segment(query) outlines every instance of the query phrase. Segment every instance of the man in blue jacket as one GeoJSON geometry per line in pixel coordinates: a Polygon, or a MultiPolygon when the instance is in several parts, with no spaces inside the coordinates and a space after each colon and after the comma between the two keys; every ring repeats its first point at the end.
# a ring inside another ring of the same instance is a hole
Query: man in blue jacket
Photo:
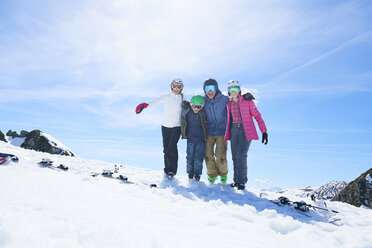
{"type": "Polygon", "coordinates": [[[226,183],[227,181],[228,168],[227,163],[227,141],[224,141],[224,137],[227,123],[227,112],[226,107],[230,98],[222,94],[218,87],[218,84],[216,80],[210,78],[205,81],[203,87],[205,93],[204,100],[205,98],[205,103],[204,107],[206,112],[207,126],[207,137],[205,153],[205,163],[206,161],[208,179],[211,183],[215,182],[218,176],[220,176],[221,183],[226,183]]]}

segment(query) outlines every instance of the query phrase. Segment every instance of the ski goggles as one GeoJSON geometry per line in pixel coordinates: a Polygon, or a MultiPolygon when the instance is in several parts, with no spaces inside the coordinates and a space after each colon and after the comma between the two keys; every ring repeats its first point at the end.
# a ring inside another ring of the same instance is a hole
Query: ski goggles
{"type": "Polygon", "coordinates": [[[236,92],[240,92],[240,87],[231,87],[228,89],[229,93],[236,92]]]}
{"type": "Polygon", "coordinates": [[[204,89],[206,93],[207,92],[212,91],[216,91],[216,86],[214,85],[206,85],[204,89]]]}
{"type": "Polygon", "coordinates": [[[199,105],[191,104],[191,107],[194,109],[201,110],[203,107],[203,105],[199,105]]]}
{"type": "Polygon", "coordinates": [[[173,89],[177,88],[177,89],[181,90],[182,89],[182,85],[180,84],[173,83],[172,86],[173,89]]]}

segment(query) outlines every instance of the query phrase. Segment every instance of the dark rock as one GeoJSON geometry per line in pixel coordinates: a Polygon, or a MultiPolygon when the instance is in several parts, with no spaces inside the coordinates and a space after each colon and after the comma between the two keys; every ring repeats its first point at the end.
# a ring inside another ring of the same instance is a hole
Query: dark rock
{"type": "Polygon", "coordinates": [[[40,134],[42,132],[39,130],[34,130],[27,134],[25,141],[22,143],[21,147],[27,149],[50,153],[51,154],[56,154],[70,156],[74,156],[74,154],[73,153],[69,151],[65,151],[55,146],[56,144],[52,142],[49,142],[49,140],[40,134]],[[53,145],[49,144],[52,143],[53,145]]]}
{"type": "Polygon", "coordinates": [[[356,179],[354,181],[350,182],[348,186],[330,201],[339,201],[347,203],[359,207],[362,205],[372,208],[372,168],[371,168],[356,179]]]}
{"type": "Polygon", "coordinates": [[[24,130],[23,129],[20,133],[19,137],[23,138],[28,136],[29,134],[30,133],[24,130]]]}
{"type": "Polygon", "coordinates": [[[9,137],[15,138],[19,137],[19,136],[16,131],[9,130],[6,134],[6,136],[11,136],[9,137]]]}
{"type": "Polygon", "coordinates": [[[0,130],[0,141],[8,142],[7,141],[5,138],[5,137],[4,133],[0,130]]]}

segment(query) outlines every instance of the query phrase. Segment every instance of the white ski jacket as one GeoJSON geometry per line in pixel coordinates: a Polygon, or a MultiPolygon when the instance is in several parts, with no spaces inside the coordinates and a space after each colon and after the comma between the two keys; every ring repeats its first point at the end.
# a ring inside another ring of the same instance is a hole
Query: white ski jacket
{"type": "Polygon", "coordinates": [[[183,98],[182,94],[176,95],[173,93],[169,93],[161,96],[157,98],[149,103],[149,107],[153,107],[158,105],[162,103],[164,103],[164,109],[162,121],[162,126],[169,128],[178,127],[182,126],[181,125],[181,118],[182,102],[183,98]]]}

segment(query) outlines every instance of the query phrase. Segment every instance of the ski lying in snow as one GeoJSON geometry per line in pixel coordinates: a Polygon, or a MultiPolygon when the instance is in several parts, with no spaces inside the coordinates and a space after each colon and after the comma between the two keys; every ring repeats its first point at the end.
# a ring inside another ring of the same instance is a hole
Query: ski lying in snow
{"type": "Polygon", "coordinates": [[[105,170],[101,173],[92,173],[91,176],[94,177],[101,176],[112,179],[116,179],[124,182],[127,183],[133,184],[133,182],[128,181],[128,178],[126,176],[122,175],[114,176],[114,173],[117,174],[117,172],[114,172],[110,170],[105,170]]]}
{"type": "MultiPolygon", "coordinates": [[[[279,206],[288,206],[293,207],[293,209],[297,210],[302,214],[308,217],[312,217],[305,212],[309,212],[311,208],[313,209],[322,216],[327,219],[329,223],[336,225],[341,225],[338,223],[336,223],[342,219],[338,218],[334,218],[333,216],[338,213],[340,213],[338,211],[327,208],[327,206],[324,202],[325,207],[314,206],[303,201],[292,201],[285,197],[282,196],[275,200],[273,200],[267,199],[271,202],[279,206]]],[[[265,196],[265,194],[261,192],[260,196],[261,198],[265,196]]]]}
{"type": "Polygon", "coordinates": [[[4,153],[0,153],[0,165],[5,165],[9,163],[10,162],[16,162],[16,164],[19,160],[17,156],[12,154],[4,153]]]}
{"type": "Polygon", "coordinates": [[[295,204],[288,200],[284,200],[289,198],[282,197],[284,198],[280,197],[276,200],[273,200],[267,199],[271,202],[277,205],[282,207],[287,206],[293,207],[293,209],[298,210],[299,210],[299,213],[303,215],[311,218],[312,217],[304,212],[309,212],[309,208],[305,205],[307,204],[303,202],[296,202],[296,204],[295,204]]]}
{"type": "Polygon", "coordinates": [[[45,158],[43,158],[41,162],[38,163],[40,166],[53,169],[57,169],[65,171],[69,170],[68,169],[68,167],[62,164],[58,165],[59,166],[54,166],[53,163],[53,161],[49,159],[45,158]]]}
{"type": "MultiPolygon", "coordinates": [[[[276,200],[270,200],[271,202],[276,203],[283,205],[291,205],[291,204],[295,206],[295,209],[305,212],[309,211],[310,209],[310,208],[323,210],[330,211],[334,213],[339,213],[338,211],[329,209],[325,207],[313,206],[315,205],[307,204],[306,202],[302,201],[292,201],[290,200],[286,197],[281,196],[276,200]]],[[[263,196],[262,192],[260,195],[261,199],[263,196]]]]}
{"type": "MultiPolygon", "coordinates": [[[[120,174],[119,175],[115,175],[113,174],[118,174],[118,170],[115,169],[114,171],[110,170],[103,170],[103,172],[101,173],[92,173],[91,176],[94,177],[101,176],[112,179],[119,180],[122,182],[130,184],[134,184],[139,185],[139,183],[136,183],[128,180],[128,177],[125,176],[120,174]]],[[[149,186],[152,188],[155,187],[156,189],[157,185],[155,184],[148,184],[142,183],[149,186]]]]}

